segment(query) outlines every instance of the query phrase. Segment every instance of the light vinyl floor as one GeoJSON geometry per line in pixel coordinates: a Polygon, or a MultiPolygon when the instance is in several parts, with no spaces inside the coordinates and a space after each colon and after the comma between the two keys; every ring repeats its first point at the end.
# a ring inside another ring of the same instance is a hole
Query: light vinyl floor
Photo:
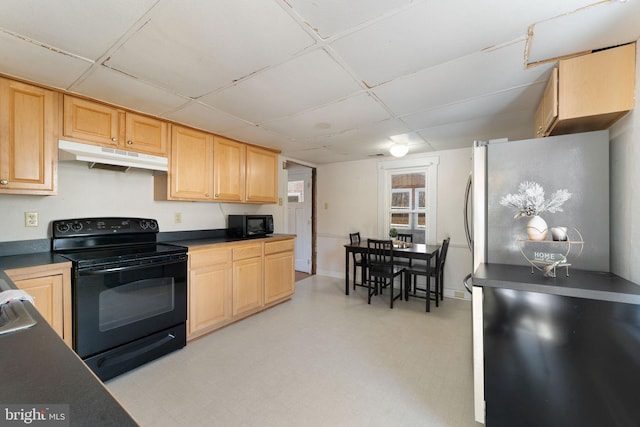
{"type": "Polygon", "coordinates": [[[295,296],[289,301],[220,330],[189,344],[182,349],[109,381],[106,386],[142,426],[449,426],[453,427],[482,426],[473,421],[473,404],[471,306],[469,302],[447,298],[429,313],[424,312],[424,300],[397,301],[393,309],[388,308],[388,294],[374,298],[370,306],[366,300],[366,289],[359,288],[349,296],[344,295],[344,280],[320,276],[312,276],[296,283],[295,296]]]}

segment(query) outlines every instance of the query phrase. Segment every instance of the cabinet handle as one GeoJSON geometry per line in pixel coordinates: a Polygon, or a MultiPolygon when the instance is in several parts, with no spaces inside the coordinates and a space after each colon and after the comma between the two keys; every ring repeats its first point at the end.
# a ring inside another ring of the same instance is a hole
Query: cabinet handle
{"type": "Polygon", "coordinates": [[[219,194],[215,193],[217,194],[214,194],[214,197],[217,198],[219,197],[219,194]]]}
{"type": "Polygon", "coordinates": [[[210,197],[209,194],[210,193],[205,193],[205,197],[208,197],[206,198],[210,197]]]}
{"type": "Polygon", "coordinates": [[[112,142],[117,142],[117,138],[115,137],[113,137],[111,138],[112,142]]]}
{"type": "Polygon", "coordinates": [[[133,145],[133,141],[129,140],[127,142],[128,145],[133,145]]]}
{"type": "Polygon", "coordinates": [[[8,185],[9,183],[9,181],[4,179],[3,179],[1,180],[0,181],[0,185],[8,185]]]}

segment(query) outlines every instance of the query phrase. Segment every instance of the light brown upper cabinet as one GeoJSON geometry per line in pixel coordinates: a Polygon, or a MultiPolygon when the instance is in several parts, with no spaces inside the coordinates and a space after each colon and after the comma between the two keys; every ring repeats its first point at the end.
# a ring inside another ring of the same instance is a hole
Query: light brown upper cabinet
{"type": "Polygon", "coordinates": [[[123,110],[103,104],[65,95],[63,111],[63,133],[64,137],[80,142],[109,147],[117,147],[125,150],[161,156],[168,156],[168,124],[161,120],[123,110]]]}
{"type": "Polygon", "coordinates": [[[545,106],[539,107],[536,117],[536,136],[556,135],[607,129],[634,107],[636,47],[635,43],[629,44],[559,61],[557,81],[557,86],[551,80],[541,102],[545,106]],[[555,111],[552,104],[554,99],[557,106],[555,111]]]}
{"type": "Polygon", "coordinates": [[[214,184],[215,188],[214,197],[215,201],[256,203],[277,203],[277,174],[278,156],[276,152],[217,136],[214,140],[214,184]]]}
{"type": "Polygon", "coordinates": [[[541,101],[536,112],[535,119],[535,136],[540,137],[547,136],[549,131],[553,125],[558,116],[558,68],[555,67],[547,84],[541,101]]]}
{"type": "Polygon", "coordinates": [[[214,136],[208,133],[177,125],[171,125],[171,145],[170,164],[168,173],[154,176],[154,200],[180,200],[203,201],[213,201],[213,152],[214,136]]]}
{"type": "Polygon", "coordinates": [[[214,184],[214,198],[217,201],[234,202],[243,202],[245,199],[245,170],[247,146],[245,144],[222,137],[216,136],[214,139],[214,160],[213,164],[214,184]]]}
{"type": "Polygon", "coordinates": [[[154,200],[176,200],[209,201],[240,203],[277,203],[278,152],[265,149],[204,132],[172,124],[170,164],[168,174],[159,174],[154,177],[154,200]]]}
{"type": "Polygon", "coordinates": [[[58,96],[56,92],[6,79],[0,77],[0,193],[9,194],[22,194],[51,195],[56,194],[57,186],[56,174],[57,170],[58,110],[58,96]]]}
{"type": "Polygon", "coordinates": [[[276,203],[278,192],[278,154],[272,151],[253,146],[247,146],[246,155],[245,200],[250,203],[276,203]]]}

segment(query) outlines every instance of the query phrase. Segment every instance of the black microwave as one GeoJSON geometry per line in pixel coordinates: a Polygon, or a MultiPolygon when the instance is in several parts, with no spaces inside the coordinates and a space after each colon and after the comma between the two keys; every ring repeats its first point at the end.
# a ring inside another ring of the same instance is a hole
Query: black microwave
{"type": "Polygon", "coordinates": [[[252,215],[228,215],[228,228],[231,235],[235,237],[255,237],[268,235],[274,232],[273,215],[261,215],[256,214],[252,215]]]}

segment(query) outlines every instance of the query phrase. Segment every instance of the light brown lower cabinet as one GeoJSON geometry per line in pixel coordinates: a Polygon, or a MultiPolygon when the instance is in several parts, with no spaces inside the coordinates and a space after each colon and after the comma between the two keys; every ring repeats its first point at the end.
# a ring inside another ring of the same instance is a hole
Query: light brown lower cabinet
{"type": "Polygon", "coordinates": [[[263,304],[263,242],[240,245],[233,248],[233,311],[233,315],[236,316],[251,312],[260,309],[263,304]]]}
{"type": "Polygon", "coordinates": [[[33,297],[35,307],[41,315],[64,341],[68,346],[72,347],[72,320],[71,297],[71,262],[7,270],[5,272],[18,288],[23,290],[33,297]]]}
{"type": "Polygon", "coordinates": [[[188,319],[188,340],[193,340],[216,330],[224,326],[264,310],[290,298],[294,291],[294,236],[258,239],[247,242],[228,243],[194,246],[189,248],[188,319]]]}
{"type": "Polygon", "coordinates": [[[294,239],[265,243],[265,305],[287,297],[294,293],[295,280],[294,247],[294,239]]]}
{"type": "Polygon", "coordinates": [[[231,301],[232,292],[231,249],[227,248],[219,249],[203,247],[189,252],[188,314],[188,338],[196,338],[227,323],[232,316],[231,301]]]}

